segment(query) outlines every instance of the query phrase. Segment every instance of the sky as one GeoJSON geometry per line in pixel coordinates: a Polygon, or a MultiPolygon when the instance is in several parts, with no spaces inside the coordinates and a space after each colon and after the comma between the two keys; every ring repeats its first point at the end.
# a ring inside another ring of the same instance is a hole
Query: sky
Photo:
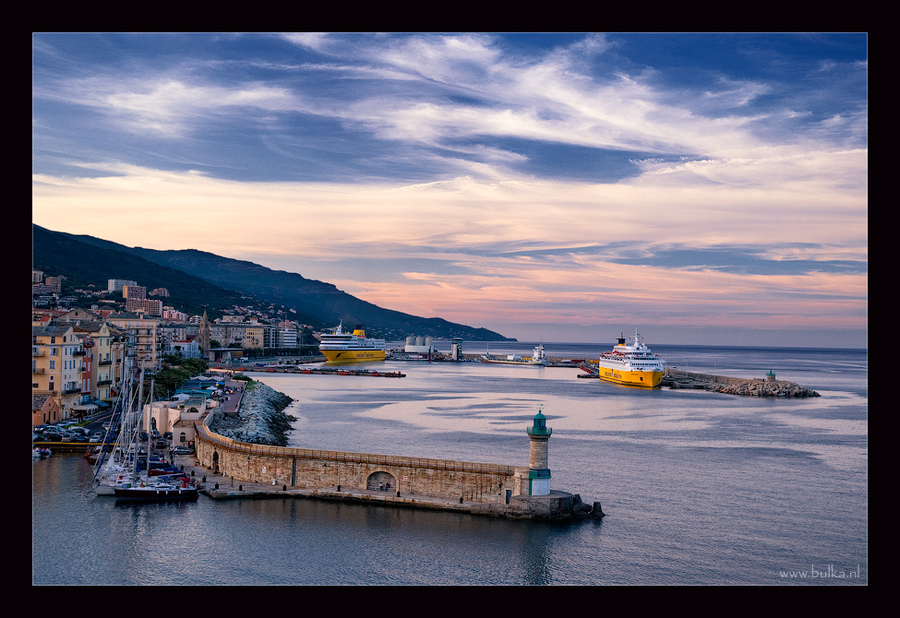
{"type": "Polygon", "coordinates": [[[637,328],[647,343],[867,348],[867,46],[866,33],[34,33],[32,38],[33,222],[46,228],[155,249],[198,249],[331,283],[347,293],[386,308],[490,329],[521,341],[608,342],[637,328]]]}

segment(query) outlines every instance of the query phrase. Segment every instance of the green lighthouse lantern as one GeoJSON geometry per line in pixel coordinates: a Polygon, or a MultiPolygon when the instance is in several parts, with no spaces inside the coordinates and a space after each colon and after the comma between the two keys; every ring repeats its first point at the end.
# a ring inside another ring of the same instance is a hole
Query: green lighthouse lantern
{"type": "Polygon", "coordinates": [[[549,437],[552,433],[552,429],[546,426],[546,418],[540,409],[533,419],[533,425],[526,430],[529,436],[545,436],[549,437]]]}

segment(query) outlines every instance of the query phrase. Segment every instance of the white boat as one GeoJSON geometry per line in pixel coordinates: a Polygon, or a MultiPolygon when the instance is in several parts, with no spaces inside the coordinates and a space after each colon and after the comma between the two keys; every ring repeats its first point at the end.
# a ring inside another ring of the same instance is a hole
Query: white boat
{"type": "Polygon", "coordinates": [[[539,365],[544,366],[549,363],[545,355],[544,345],[540,344],[533,349],[532,357],[522,357],[518,355],[510,355],[502,356],[487,354],[482,355],[482,362],[500,364],[527,365],[539,365]]]}
{"type": "Polygon", "coordinates": [[[644,344],[636,328],[632,343],[627,343],[624,334],[619,337],[616,344],[612,350],[601,354],[596,364],[599,378],[608,381],[624,385],[652,388],[659,386],[665,371],[665,361],[655,354],[644,344]]]}
{"type": "Polygon", "coordinates": [[[338,327],[331,332],[322,334],[319,349],[325,357],[328,364],[344,364],[362,362],[371,362],[384,361],[386,357],[386,347],[384,339],[367,338],[363,329],[356,329],[351,333],[345,333],[342,328],[342,320],[338,327]]]}

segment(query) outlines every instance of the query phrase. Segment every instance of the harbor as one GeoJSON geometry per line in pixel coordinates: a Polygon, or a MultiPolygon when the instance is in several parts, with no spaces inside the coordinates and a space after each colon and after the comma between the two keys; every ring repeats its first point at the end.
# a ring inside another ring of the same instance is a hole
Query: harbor
{"type": "MultiPolygon", "coordinates": [[[[248,376],[295,400],[286,412],[296,418],[286,446],[528,465],[527,426],[541,404],[552,428],[549,459],[555,489],[602,503],[603,519],[583,515],[558,522],[475,515],[465,510],[475,505],[450,498],[436,499],[386,489],[326,486],[316,489],[246,479],[226,469],[210,470],[189,454],[174,459],[203,487],[198,501],[146,505],[93,494],[90,465],[79,453],[58,453],[34,463],[34,582],[39,585],[179,585],[188,580],[198,585],[604,585],[840,585],[867,582],[866,525],[866,354],[858,351],[849,365],[844,351],[718,349],[657,346],[661,355],[696,373],[762,376],[774,366],[779,376],[815,389],[822,397],[801,399],[731,398],[694,389],[634,389],[598,380],[576,379],[578,371],[462,362],[386,363],[383,368],[408,374],[401,380],[353,380],[329,376],[258,372],[248,376]],[[859,579],[785,580],[778,570],[831,564],[846,570],[862,565],[859,579]]],[[[572,359],[591,358],[588,346],[548,346],[548,352],[572,359]]],[[[529,352],[533,343],[510,350],[529,352]]]]}

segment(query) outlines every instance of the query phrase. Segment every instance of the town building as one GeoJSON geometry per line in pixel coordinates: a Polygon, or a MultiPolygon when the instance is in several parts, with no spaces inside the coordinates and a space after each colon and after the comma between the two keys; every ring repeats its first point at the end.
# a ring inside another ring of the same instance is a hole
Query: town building
{"type": "Polygon", "coordinates": [[[61,419],[67,419],[74,415],[74,407],[82,402],[81,373],[84,350],[81,339],[75,335],[72,325],[64,323],[32,326],[32,395],[47,395],[53,398],[59,407],[61,419]]]}
{"type": "Polygon", "coordinates": [[[154,372],[159,370],[161,361],[160,336],[159,332],[161,320],[157,317],[142,313],[120,312],[109,315],[108,322],[116,326],[127,333],[129,338],[129,347],[134,357],[134,367],[143,367],[148,371],[154,372]]]}

